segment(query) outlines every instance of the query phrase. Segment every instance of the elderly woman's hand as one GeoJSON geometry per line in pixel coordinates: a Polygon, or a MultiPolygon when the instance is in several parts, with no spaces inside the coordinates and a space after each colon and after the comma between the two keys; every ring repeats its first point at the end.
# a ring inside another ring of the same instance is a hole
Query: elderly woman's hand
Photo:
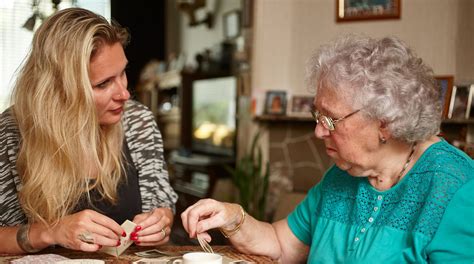
{"type": "Polygon", "coordinates": [[[168,242],[171,231],[171,227],[173,222],[173,211],[169,208],[156,208],[152,210],[152,211],[136,215],[132,221],[137,224],[135,231],[130,234],[130,239],[134,241],[136,245],[145,246],[149,246],[160,245],[168,242]]]}
{"type": "Polygon", "coordinates": [[[92,210],[84,210],[77,213],[63,217],[58,224],[52,227],[52,238],[54,242],[53,244],[58,244],[64,247],[72,249],[91,252],[96,251],[103,246],[118,246],[120,241],[120,237],[125,235],[123,228],[110,218],[92,210]]]}
{"type": "Polygon", "coordinates": [[[197,234],[203,235],[203,238],[210,242],[211,238],[206,231],[215,228],[233,229],[238,224],[241,219],[241,210],[239,204],[234,204],[221,202],[211,199],[204,199],[199,201],[187,208],[181,215],[183,226],[191,238],[197,237],[197,234]]]}

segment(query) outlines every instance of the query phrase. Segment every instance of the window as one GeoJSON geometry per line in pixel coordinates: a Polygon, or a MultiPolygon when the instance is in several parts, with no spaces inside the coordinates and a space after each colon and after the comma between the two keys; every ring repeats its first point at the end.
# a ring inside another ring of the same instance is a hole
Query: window
{"type": "MultiPolygon", "coordinates": [[[[26,56],[29,50],[34,33],[22,27],[27,19],[31,17],[33,13],[32,6],[32,0],[0,0],[0,97],[0,112],[2,112],[9,106],[11,91],[17,76],[17,72],[26,56]]],[[[63,0],[59,6],[59,10],[72,6],[73,1],[76,6],[88,9],[102,15],[110,20],[110,0],[63,0]]],[[[52,14],[53,10],[51,1],[43,1],[37,0],[40,12],[48,15],[52,14]]],[[[41,21],[38,19],[35,25],[35,29],[38,27],[41,21]]]]}

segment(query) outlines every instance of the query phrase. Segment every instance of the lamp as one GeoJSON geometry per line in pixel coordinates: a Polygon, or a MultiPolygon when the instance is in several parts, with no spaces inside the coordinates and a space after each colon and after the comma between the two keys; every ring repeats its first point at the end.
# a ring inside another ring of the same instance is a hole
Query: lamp
{"type": "Polygon", "coordinates": [[[52,0],[53,5],[53,9],[56,11],[54,12],[58,11],[58,7],[61,2],[61,0],[52,0]]]}
{"type": "MultiPolygon", "coordinates": [[[[38,18],[42,20],[46,19],[45,18],[45,14],[41,13],[40,14],[39,5],[40,0],[33,0],[32,3],[32,7],[33,13],[25,22],[22,27],[30,31],[33,31],[35,27],[36,21],[38,18]]],[[[52,0],[52,5],[54,12],[58,11],[59,4],[61,3],[61,0],[52,0]]],[[[72,3],[75,4],[77,0],[73,0],[72,3]]]]}
{"type": "Polygon", "coordinates": [[[196,26],[201,24],[205,24],[208,28],[212,28],[214,23],[214,13],[217,6],[217,1],[205,0],[178,0],[177,5],[179,10],[185,13],[189,16],[189,26],[196,26]],[[207,8],[206,12],[205,17],[199,20],[196,16],[197,10],[202,8],[207,8]]]}
{"type": "Polygon", "coordinates": [[[28,18],[22,27],[30,31],[33,31],[35,26],[36,20],[38,16],[38,14],[36,11],[32,16],[28,18]]]}
{"type": "Polygon", "coordinates": [[[22,27],[30,31],[33,31],[36,23],[36,21],[39,16],[39,9],[38,4],[39,6],[39,0],[33,0],[32,3],[32,8],[33,12],[32,16],[29,17],[23,25],[22,27]]]}

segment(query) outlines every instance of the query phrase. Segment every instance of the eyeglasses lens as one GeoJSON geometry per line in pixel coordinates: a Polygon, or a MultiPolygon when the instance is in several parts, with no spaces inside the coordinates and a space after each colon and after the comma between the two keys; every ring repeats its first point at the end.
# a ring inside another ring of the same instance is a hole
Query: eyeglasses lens
{"type": "Polygon", "coordinates": [[[326,116],[322,115],[319,118],[320,121],[324,127],[325,128],[331,131],[334,130],[334,124],[330,118],[326,116]]]}

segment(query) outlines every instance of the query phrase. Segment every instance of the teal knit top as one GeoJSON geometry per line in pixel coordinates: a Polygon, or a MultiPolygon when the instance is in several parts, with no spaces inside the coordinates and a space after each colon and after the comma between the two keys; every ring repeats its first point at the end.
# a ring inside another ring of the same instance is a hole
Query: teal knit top
{"type": "Polygon", "coordinates": [[[442,139],[428,148],[413,167],[397,185],[386,191],[379,191],[372,187],[366,177],[354,177],[334,166],[327,171],[322,181],[311,189],[306,197],[288,217],[289,227],[297,238],[310,247],[308,263],[468,263],[474,264],[474,161],[465,154],[442,139]]]}

